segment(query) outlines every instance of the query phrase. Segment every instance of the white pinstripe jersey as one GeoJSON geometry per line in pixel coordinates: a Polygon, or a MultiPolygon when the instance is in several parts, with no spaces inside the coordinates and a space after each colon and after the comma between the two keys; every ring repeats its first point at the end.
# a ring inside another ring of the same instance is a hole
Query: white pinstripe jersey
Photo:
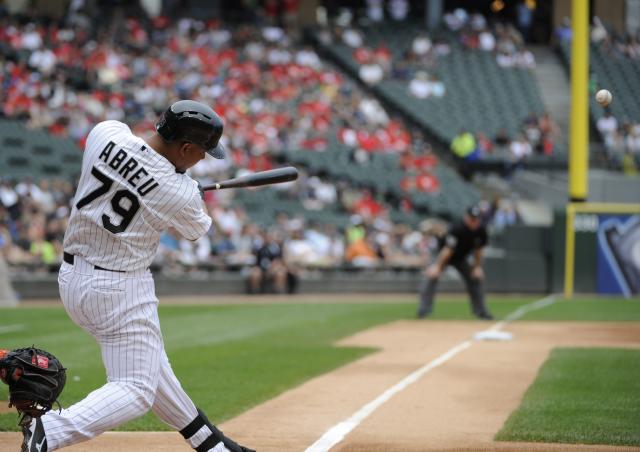
{"type": "Polygon", "coordinates": [[[111,270],[133,271],[146,268],[151,264],[157,249],[161,233],[169,227],[175,227],[186,239],[195,240],[209,230],[212,220],[206,213],[196,182],[187,175],[176,172],[175,168],[167,159],[156,152],[141,138],[133,135],[129,127],[121,122],[111,120],[98,123],[88,136],[83,158],[81,174],[64,240],[64,250],[70,254],[81,256],[90,263],[111,270]]]}

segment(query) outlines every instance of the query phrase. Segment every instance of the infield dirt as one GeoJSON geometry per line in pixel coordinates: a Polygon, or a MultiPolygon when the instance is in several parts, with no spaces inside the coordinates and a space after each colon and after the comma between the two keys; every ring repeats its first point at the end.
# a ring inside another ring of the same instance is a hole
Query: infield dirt
{"type": "MultiPolygon", "coordinates": [[[[504,328],[514,336],[512,341],[477,341],[399,392],[365,419],[332,450],[337,451],[459,451],[504,450],[523,451],[568,450],[636,451],[640,448],[555,444],[494,442],[492,438],[518,404],[552,349],[559,346],[619,347],[640,348],[640,323],[535,322],[514,322],[504,328]]],[[[413,372],[493,324],[477,321],[399,321],[364,331],[340,341],[338,345],[376,347],[380,351],[307,382],[220,425],[221,429],[231,437],[262,452],[304,451],[334,425],[346,419],[413,372]]],[[[177,433],[117,433],[106,434],[89,442],[65,450],[76,452],[191,451],[177,433]]],[[[22,435],[14,433],[0,433],[1,450],[18,450],[22,435]]]]}

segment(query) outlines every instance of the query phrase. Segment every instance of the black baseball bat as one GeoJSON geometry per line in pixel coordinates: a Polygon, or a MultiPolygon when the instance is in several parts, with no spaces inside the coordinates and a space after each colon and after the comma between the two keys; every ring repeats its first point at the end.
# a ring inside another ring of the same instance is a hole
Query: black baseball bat
{"type": "Polygon", "coordinates": [[[202,187],[202,191],[217,190],[232,188],[253,187],[292,181],[298,179],[298,172],[296,168],[290,166],[266,171],[258,172],[239,177],[226,180],[202,187]]]}

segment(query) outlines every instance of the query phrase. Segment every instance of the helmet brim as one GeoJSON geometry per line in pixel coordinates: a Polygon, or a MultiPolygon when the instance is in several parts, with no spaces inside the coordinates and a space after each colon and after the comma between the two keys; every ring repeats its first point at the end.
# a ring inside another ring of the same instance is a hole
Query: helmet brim
{"type": "Polygon", "coordinates": [[[225,148],[224,146],[220,141],[217,146],[213,148],[206,151],[209,155],[217,159],[225,159],[225,148]]]}

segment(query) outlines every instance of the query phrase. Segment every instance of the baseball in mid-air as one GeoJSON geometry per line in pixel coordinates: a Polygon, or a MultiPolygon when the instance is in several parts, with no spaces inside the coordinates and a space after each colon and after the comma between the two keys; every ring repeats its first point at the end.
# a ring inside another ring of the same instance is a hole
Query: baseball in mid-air
{"type": "Polygon", "coordinates": [[[610,91],[605,89],[600,89],[596,94],[595,98],[598,103],[602,106],[605,107],[609,105],[612,100],[612,95],[610,91]]]}

